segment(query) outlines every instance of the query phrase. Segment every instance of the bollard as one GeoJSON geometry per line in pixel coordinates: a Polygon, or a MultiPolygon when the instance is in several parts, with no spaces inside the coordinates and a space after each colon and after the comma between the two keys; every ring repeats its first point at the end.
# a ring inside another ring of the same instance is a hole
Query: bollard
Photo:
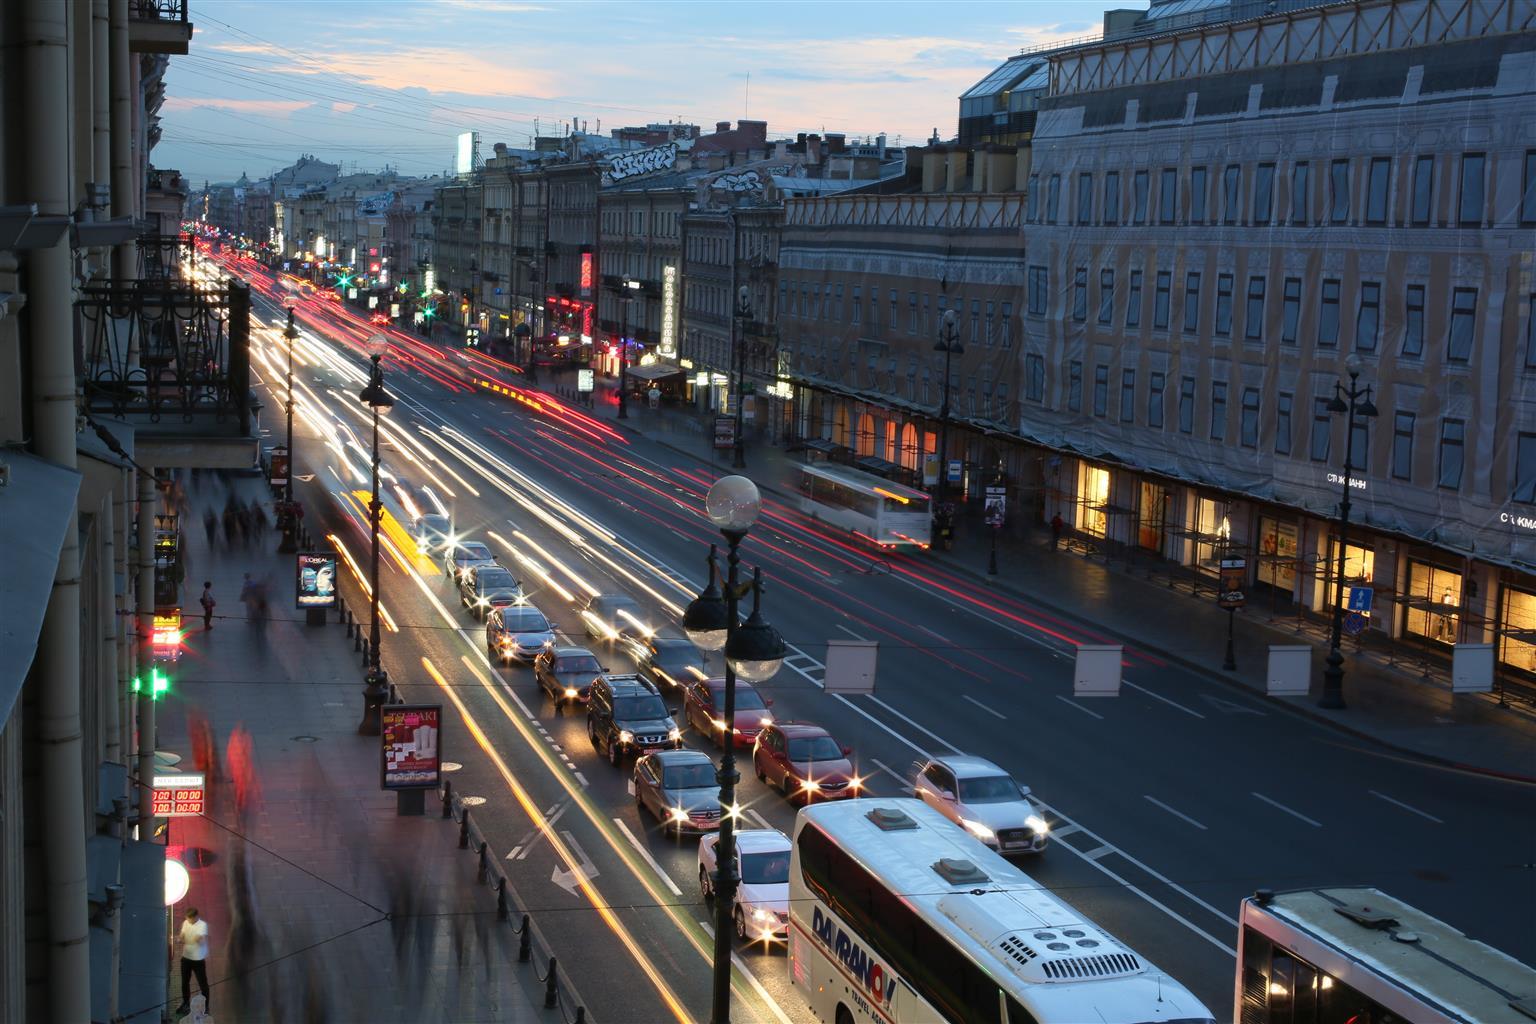
{"type": "Polygon", "coordinates": [[[519,932],[520,936],[518,958],[519,962],[526,963],[531,960],[530,916],[525,913],[522,917],[522,924],[519,932]]]}
{"type": "Polygon", "coordinates": [[[362,662],[365,667],[369,664],[369,644],[368,640],[364,639],[361,644],[362,662]]]}
{"type": "Polygon", "coordinates": [[[458,843],[458,849],[468,849],[469,843],[470,817],[470,810],[465,806],[461,811],[460,828],[458,843]]]}
{"type": "Polygon", "coordinates": [[[498,878],[496,887],[497,893],[497,919],[503,921],[507,920],[509,916],[509,909],[506,891],[507,879],[503,876],[498,878]]]}
{"type": "Polygon", "coordinates": [[[483,884],[488,881],[489,873],[489,867],[487,855],[488,843],[481,839],[478,851],[477,882],[483,884]]]}
{"type": "Polygon", "coordinates": [[[546,1008],[554,1008],[558,1005],[557,959],[551,955],[549,963],[544,1004],[546,1008]]]}
{"type": "Polygon", "coordinates": [[[452,793],[451,780],[444,780],[442,795],[441,817],[446,820],[452,817],[452,793]]]}
{"type": "Polygon", "coordinates": [[[362,650],[362,632],[360,628],[352,633],[354,640],[354,652],[362,650]]]}
{"type": "Polygon", "coordinates": [[[573,1024],[585,1024],[585,1012],[583,1006],[578,1006],[573,1024]]]}

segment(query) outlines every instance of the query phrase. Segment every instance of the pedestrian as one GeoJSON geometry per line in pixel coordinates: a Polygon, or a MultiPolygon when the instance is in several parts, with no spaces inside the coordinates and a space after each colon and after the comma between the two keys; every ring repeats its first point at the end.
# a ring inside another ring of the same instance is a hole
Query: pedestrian
{"type": "Polygon", "coordinates": [[[269,524],[263,505],[259,500],[253,499],[250,510],[254,531],[258,538],[264,538],[269,524]]]}
{"type": "Polygon", "coordinates": [[[1052,535],[1052,550],[1058,549],[1065,524],[1059,512],[1054,514],[1050,522],[1050,526],[1052,535]]]}
{"type": "Polygon", "coordinates": [[[211,630],[216,601],[211,590],[211,581],[205,581],[204,586],[199,602],[203,609],[204,625],[205,631],[211,630]]]}
{"type": "Polygon", "coordinates": [[[256,612],[257,590],[257,584],[252,578],[250,572],[244,574],[239,600],[246,606],[247,621],[254,621],[256,612]]]}
{"type": "Polygon", "coordinates": [[[195,975],[204,1000],[204,1015],[209,1013],[210,996],[206,970],[206,962],[209,947],[207,923],[200,918],[196,907],[187,909],[184,922],[180,930],[182,1003],[176,1012],[180,1016],[190,1011],[190,982],[195,975]]]}
{"type": "Polygon", "coordinates": [[[235,514],[242,547],[248,547],[252,538],[253,527],[249,507],[242,504],[236,507],[235,514]]]}
{"type": "Polygon", "coordinates": [[[204,514],[203,520],[208,546],[212,549],[215,544],[218,527],[218,517],[211,505],[204,514]]]}
{"type": "Polygon", "coordinates": [[[227,505],[223,513],[223,528],[227,547],[233,549],[235,542],[238,527],[233,507],[227,505]]]}

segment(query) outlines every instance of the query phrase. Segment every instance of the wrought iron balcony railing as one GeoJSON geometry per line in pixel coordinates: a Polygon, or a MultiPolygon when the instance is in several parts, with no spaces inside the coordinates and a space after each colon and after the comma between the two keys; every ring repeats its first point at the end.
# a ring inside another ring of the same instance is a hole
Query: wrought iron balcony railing
{"type": "Polygon", "coordinates": [[[85,287],[77,305],[82,321],[84,390],[87,409],[120,417],[147,417],[152,424],[170,416],[223,434],[236,427],[241,438],[250,435],[251,404],[249,351],[250,295],[248,286],[232,280],[223,292],[168,278],[113,282],[85,287]]]}
{"type": "Polygon", "coordinates": [[[188,22],[188,0],[131,0],[129,9],[131,18],[143,20],[188,22]]]}
{"type": "Polygon", "coordinates": [[[144,278],[158,280],[179,277],[179,266],[182,259],[191,257],[195,246],[194,236],[188,233],[174,235],[162,234],[148,234],[139,236],[136,240],[141,274],[144,278]]]}

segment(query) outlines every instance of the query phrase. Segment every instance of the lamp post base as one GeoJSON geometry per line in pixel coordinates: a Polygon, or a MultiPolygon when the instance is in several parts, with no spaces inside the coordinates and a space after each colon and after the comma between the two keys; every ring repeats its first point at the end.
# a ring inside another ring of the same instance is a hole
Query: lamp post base
{"type": "Polygon", "coordinates": [[[381,709],[388,699],[389,693],[387,672],[381,669],[369,671],[365,678],[365,688],[362,692],[364,700],[363,716],[357,730],[358,735],[377,736],[381,734],[381,709]]]}
{"type": "Polygon", "coordinates": [[[1323,677],[1324,682],[1322,694],[1317,702],[1317,706],[1324,709],[1341,710],[1347,707],[1342,692],[1342,681],[1343,675],[1342,666],[1343,658],[1336,646],[1327,657],[1323,677]]]}

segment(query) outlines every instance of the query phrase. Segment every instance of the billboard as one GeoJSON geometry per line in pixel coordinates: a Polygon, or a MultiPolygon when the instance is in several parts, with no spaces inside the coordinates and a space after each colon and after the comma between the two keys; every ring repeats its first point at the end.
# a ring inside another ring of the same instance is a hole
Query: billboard
{"type": "Polygon", "coordinates": [[[321,608],[335,608],[337,601],[336,581],[337,577],[337,556],[331,552],[301,552],[296,555],[296,607],[300,609],[321,608]]]}
{"type": "Polygon", "coordinates": [[[474,168],[474,159],[477,146],[477,132],[463,132],[457,138],[457,147],[455,165],[455,173],[461,175],[470,174],[474,168]]]}
{"type": "Polygon", "coordinates": [[[387,790],[435,788],[440,782],[441,764],[439,740],[440,735],[441,705],[392,704],[382,707],[382,748],[381,787],[387,790]]]}

